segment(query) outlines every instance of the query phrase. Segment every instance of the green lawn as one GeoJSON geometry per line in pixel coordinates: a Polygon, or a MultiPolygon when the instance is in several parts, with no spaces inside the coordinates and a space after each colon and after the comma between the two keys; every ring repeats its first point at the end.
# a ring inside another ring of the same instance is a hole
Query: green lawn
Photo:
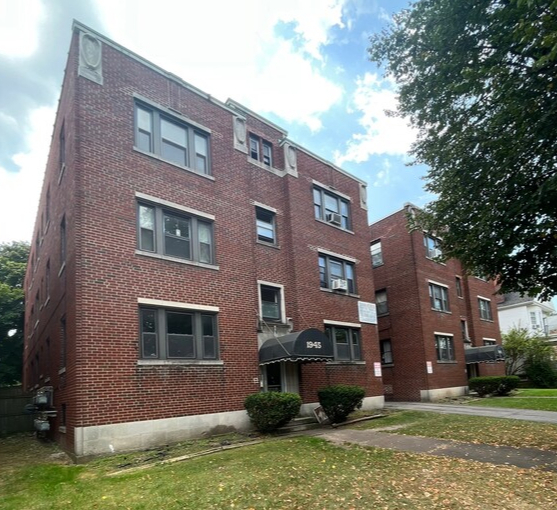
{"type": "Polygon", "coordinates": [[[386,431],[399,434],[429,437],[476,443],[480,443],[518,447],[530,447],[557,451],[557,425],[504,419],[452,414],[441,414],[430,412],[406,411],[397,411],[384,418],[363,422],[354,427],[361,429],[372,429],[396,426],[401,428],[386,431]]]}
{"type": "Polygon", "coordinates": [[[521,397],[553,397],[557,398],[557,389],[527,389],[525,388],[517,390],[516,396],[521,397]]]}
{"type": "Polygon", "coordinates": [[[131,509],[135,510],[222,509],[262,510],[267,509],[416,509],[522,509],[551,508],[557,500],[557,473],[490,465],[469,461],[350,446],[335,446],[317,438],[299,437],[265,442],[173,464],[155,466],[144,470],[110,477],[106,475],[107,460],[81,466],[31,463],[14,466],[0,478],[0,507],[4,510],[34,510],[67,508],[86,509],[131,509]]]}
{"type": "Polygon", "coordinates": [[[509,397],[492,397],[480,399],[470,402],[470,405],[476,406],[523,409],[557,412],[557,398],[539,397],[533,397],[525,398],[518,396],[511,396],[509,397]]]}

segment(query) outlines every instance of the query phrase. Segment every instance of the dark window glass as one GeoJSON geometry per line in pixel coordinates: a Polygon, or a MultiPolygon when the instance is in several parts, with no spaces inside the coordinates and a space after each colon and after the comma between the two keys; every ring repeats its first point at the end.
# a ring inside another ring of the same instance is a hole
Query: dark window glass
{"type": "Polygon", "coordinates": [[[171,256],[188,259],[191,259],[190,244],[190,227],[189,220],[185,218],[168,213],[165,213],[163,219],[164,225],[165,247],[165,254],[171,256]]]}
{"type": "Polygon", "coordinates": [[[142,358],[157,358],[158,356],[157,323],[156,310],[144,309],[141,312],[141,338],[142,358]]]}
{"type": "Polygon", "coordinates": [[[381,290],[376,292],[376,299],[377,315],[380,316],[385,315],[389,313],[387,297],[387,293],[386,290],[381,290]]]}
{"type": "Polygon", "coordinates": [[[261,299],[262,315],[264,320],[275,321],[281,321],[280,299],[281,300],[280,288],[262,285],[260,290],[261,292],[261,299]]]}
{"type": "Polygon", "coordinates": [[[275,213],[266,209],[256,207],[256,220],[257,236],[258,240],[266,242],[275,244],[276,241],[275,236],[275,213]]]}
{"type": "Polygon", "coordinates": [[[392,364],[393,362],[392,347],[391,340],[386,339],[388,340],[381,340],[380,342],[381,360],[382,364],[392,364]]]}
{"type": "Polygon", "coordinates": [[[455,359],[453,337],[449,336],[437,335],[435,337],[437,357],[437,361],[454,361],[455,359]]]}
{"type": "Polygon", "coordinates": [[[486,320],[493,320],[493,318],[491,308],[491,304],[489,300],[478,298],[479,309],[480,313],[480,318],[486,320]]]}
{"type": "Polygon", "coordinates": [[[372,262],[372,266],[375,267],[382,265],[383,263],[382,248],[381,241],[376,241],[371,244],[370,252],[371,251],[372,262]]]}
{"type": "Polygon", "coordinates": [[[335,284],[335,280],[346,280],[346,292],[354,294],[356,291],[354,263],[321,254],[318,259],[320,276],[320,286],[323,288],[333,289],[338,288],[335,284]]]}
{"type": "Polygon", "coordinates": [[[136,105],[135,132],[135,144],[138,149],[158,155],[163,159],[178,165],[190,168],[199,173],[210,174],[209,153],[209,136],[184,122],[145,105],[136,105]]]}
{"type": "Polygon", "coordinates": [[[138,248],[143,251],[159,253],[172,257],[196,261],[207,264],[213,264],[214,257],[213,234],[213,224],[194,216],[187,216],[166,210],[154,205],[140,204],[138,206],[138,248]]]}
{"type": "Polygon", "coordinates": [[[325,327],[325,333],[333,342],[334,346],[335,360],[340,361],[357,361],[362,359],[361,352],[360,332],[358,329],[329,325],[325,327]]]}
{"type": "Polygon", "coordinates": [[[447,312],[451,310],[449,308],[448,293],[448,289],[442,286],[430,283],[429,286],[429,291],[431,306],[434,310],[447,312]]]}
{"type": "Polygon", "coordinates": [[[215,315],[193,311],[181,311],[145,308],[140,308],[140,315],[141,357],[147,359],[218,359],[218,344],[215,315]]]}
{"type": "Polygon", "coordinates": [[[314,212],[315,218],[346,229],[350,229],[350,213],[349,204],[347,200],[339,196],[324,190],[318,187],[314,187],[313,190],[314,212]]]}
{"type": "Polygon", "coordinates": [[[176,312],[167,312],[167,331],[168,353],[168,358],[195,358],[195,349],[193,331],[193,318],[192,314],[176,312]]]}

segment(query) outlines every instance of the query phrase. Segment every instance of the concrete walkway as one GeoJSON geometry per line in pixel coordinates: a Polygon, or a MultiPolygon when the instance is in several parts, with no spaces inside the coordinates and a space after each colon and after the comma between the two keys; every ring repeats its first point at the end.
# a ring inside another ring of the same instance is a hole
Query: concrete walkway
{"type": "MultiPolygon", "coordinates": [[[[378,430],[359,430],[342,428],[333,430],[314,430],[312,435],[323,438],[336,444],[351,443],[364,446],[391,449],[401,451],[478,461],[499,465],[505,465],[528,469],[539,469],[557,472],[557,451],[540,450],[533,448],[519,448],[504,446],[497,446],[421,437],[400,435],[378,430]]],[[[481,416],[532,421],[557,424],[557,412],[477,407],[465,405],[454,405],[419,403],[397,403],[385,403],[385,409],[398,409],[481,416]]]]}
{"type": "Polygon", "coordinates": [[[498,408],[494,408],[464,405],[456,405],[414,402],[385,402],[385,409],[395,409],[421,411],[427,411],[441,413],[470,415],[477,416],[501,418],[557,424],[557,412],[545,411],[539,411],[523,409],[498,408]]]}

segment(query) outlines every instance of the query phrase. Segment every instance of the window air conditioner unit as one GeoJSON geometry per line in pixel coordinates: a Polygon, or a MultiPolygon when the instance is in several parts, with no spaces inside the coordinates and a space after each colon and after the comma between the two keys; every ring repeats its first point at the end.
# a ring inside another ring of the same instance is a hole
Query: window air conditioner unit
{"type": "Polygon", "coordinates": [[[326,216],[326,221],[329,223],[339,226],[341,225],[341,215],[337,213],[327,213],[326,216]]]}
{"type": "Polygon", "coordinates": [[[347,280],[341,279],[336,279],[332,281],[332,290],[338,290],[347,291],[348,289],[348,284],[347,280]]]}

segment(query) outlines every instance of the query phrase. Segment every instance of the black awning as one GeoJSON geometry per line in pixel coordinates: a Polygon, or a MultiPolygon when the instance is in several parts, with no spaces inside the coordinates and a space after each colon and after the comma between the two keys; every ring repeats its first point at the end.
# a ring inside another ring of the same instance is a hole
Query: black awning
{"type": "Polygon", "coordinates": [[[303,331],[269,339],[264,342],[259,351],[259,358],[260,364],[266,364],[283,361],[329,361],[334,359],[333,345],[331,340],[321,331],[317,329],[311,328],[303,331]]]}
{"type": "Polygon", "coordinates": [[[505,353],[503,347],[499,345],[490,345],[486,346],[465,348],[466,364],[488,362],[505,361],[505,353]]]}

